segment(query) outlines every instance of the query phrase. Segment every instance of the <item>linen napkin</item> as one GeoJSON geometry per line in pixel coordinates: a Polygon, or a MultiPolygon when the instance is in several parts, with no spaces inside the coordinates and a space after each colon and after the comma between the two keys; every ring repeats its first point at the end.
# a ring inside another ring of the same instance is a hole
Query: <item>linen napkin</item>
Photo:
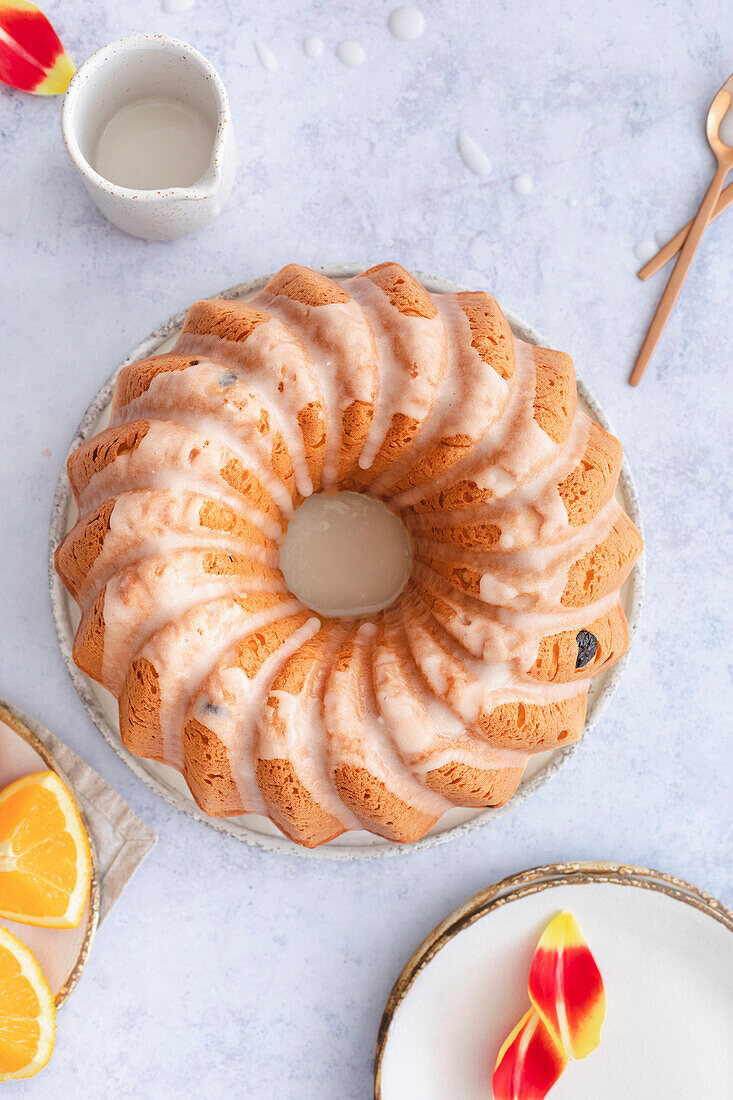
{"type": "Polygon", "coordinates": [[[82,808],[86,814],[97,852],[101,890],[99,919],[101,924],[119,898],[136,870],[152,849],[156,841],[156,833],[140,819],[118,793],[79,756],[56,736],[36,721],[7,704],[0,705],[0,724],[4,722],[22,735],[22,726],[28,727],[50,751],[69,778],[82,808]]]}

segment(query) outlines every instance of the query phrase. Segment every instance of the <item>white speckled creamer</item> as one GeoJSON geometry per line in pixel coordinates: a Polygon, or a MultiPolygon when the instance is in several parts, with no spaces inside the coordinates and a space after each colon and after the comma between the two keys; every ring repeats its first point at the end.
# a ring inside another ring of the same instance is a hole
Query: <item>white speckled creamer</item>
{"type": "Polygon", "coordinates": [[[196,49],[180,41],[161,35],[134,34],[111,43],[94,53],[77,71],[66,92],[62,113],[62,129],[67,151],[97,207],[108,220],[130,235],[153,240],[171,240],[193,233],[219,214],[233,186],[235,170],[235,143],[227,92],[215,69],[196,49]],[[138,100],[155,97],[174,99],[204,114],[211,121],[212,135],[211,154],[207,170],[195,184],[156,190],[137,190],[110,183],[92,167],[100,131],[119,109],[138,100]]]}

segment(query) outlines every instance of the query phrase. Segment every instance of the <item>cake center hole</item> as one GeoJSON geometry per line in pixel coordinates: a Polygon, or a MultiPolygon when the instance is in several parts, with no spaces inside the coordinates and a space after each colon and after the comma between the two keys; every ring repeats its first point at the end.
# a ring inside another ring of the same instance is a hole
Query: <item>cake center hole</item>
{"type": "Polygon", "coordinates": [[[401,520],[382,503],[357,493],[345,491],[328,494],[317,494],[308,498],[298,507],[289,523],[285,538],[280,550],[280,566],[290,591],[312,610],[332,617],[364,615],[376,612],[390,605],[400,593],[410,574],[412,562],[412,548],[409,536],[401,520]]]}

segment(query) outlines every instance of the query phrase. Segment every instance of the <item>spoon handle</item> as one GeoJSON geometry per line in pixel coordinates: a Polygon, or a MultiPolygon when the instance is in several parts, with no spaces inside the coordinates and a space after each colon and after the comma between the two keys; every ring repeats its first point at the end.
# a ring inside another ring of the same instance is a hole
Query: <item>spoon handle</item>
{"type": "MultiPolygon", "coordinates": [[[[681,248],[688,234],[693,221],[689,221],[686,225],[681,228],[659,251],[656,255],[645,264],[637,273],[639,279],[645,280],[654,274],[670,260],[681,248]]],[[[731,183],[723,191],[713,211],[710,221],[714,221],[733,201],[733,183],[731,183]]]]}
{"type": "Polygon", "coordinates": [[[641,348],[629,379],[629,385],[637,386],[641,379],[671,313],[723,186],[730,164],[726,162],[719,165],[689,230],[687,238],[668,281],[641,348]]]}

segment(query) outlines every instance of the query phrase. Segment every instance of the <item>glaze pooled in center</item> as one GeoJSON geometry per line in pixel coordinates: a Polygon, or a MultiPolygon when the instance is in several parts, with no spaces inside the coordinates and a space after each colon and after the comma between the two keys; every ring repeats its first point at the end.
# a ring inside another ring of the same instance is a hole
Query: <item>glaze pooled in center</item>
{"type": "Polygon", "coordinates": [[[290,521],[285,540],[280,551],[280,566],[289,589],[308,607],[326,616],[356,616],[375,613],[390,605],[398,596],[409,577],[412,565],[412,546],[407,531],[399,519],[381,502],[357,493],[347,492],[313,495],[302,503],[290,521]]]}

